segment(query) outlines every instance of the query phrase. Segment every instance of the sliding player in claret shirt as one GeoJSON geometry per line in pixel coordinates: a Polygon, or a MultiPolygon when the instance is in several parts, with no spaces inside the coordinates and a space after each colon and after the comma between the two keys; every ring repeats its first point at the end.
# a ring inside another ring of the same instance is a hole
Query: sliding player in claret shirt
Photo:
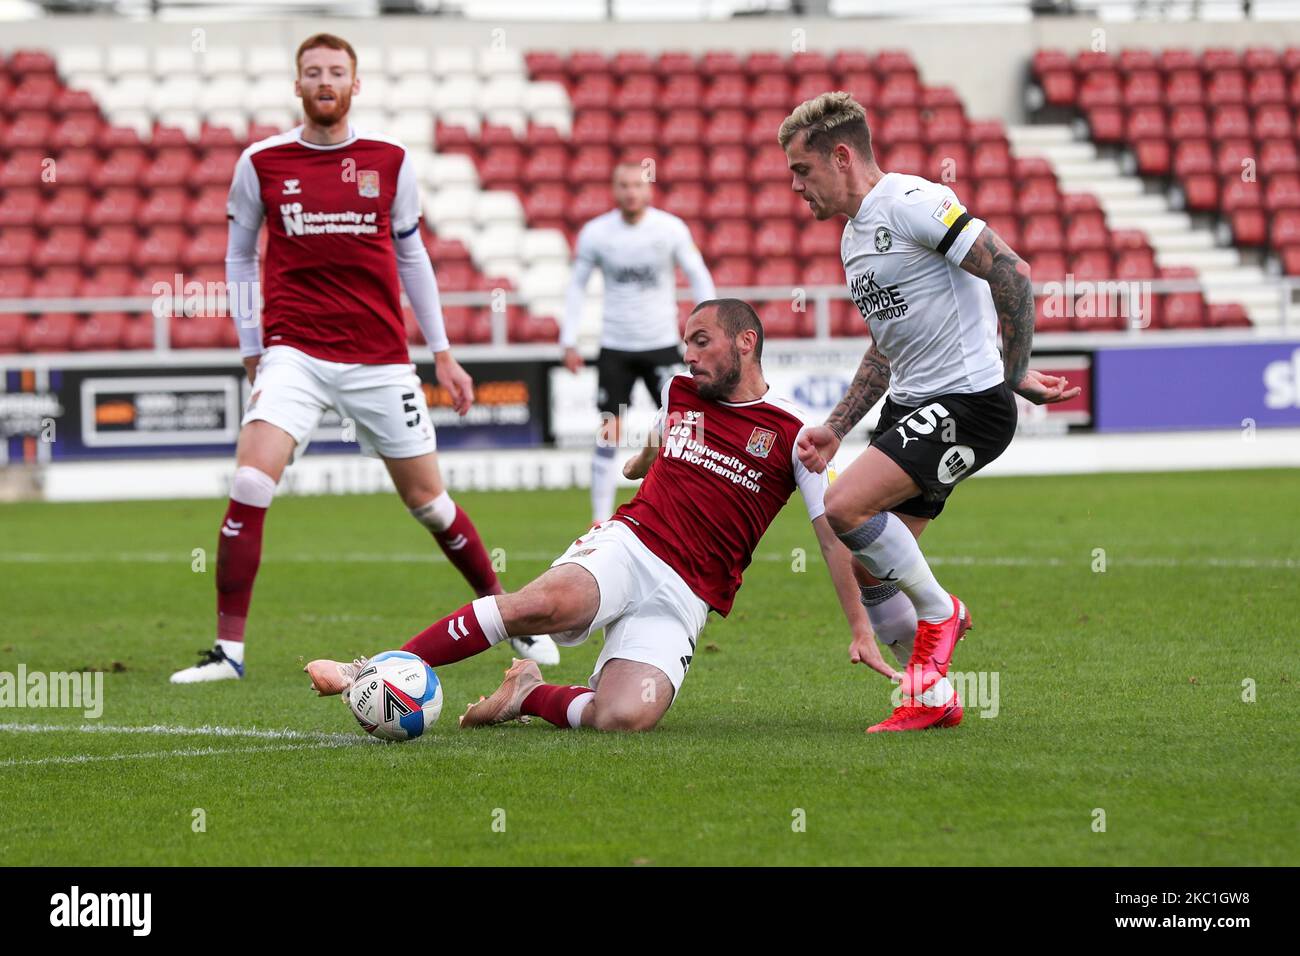
{"type": "MultiPolygon", "coordinates": [[[[870,624],[858,598],[852,558],[826,522],[822,502],[829,478],[805,468],[795,450],[806,424],[792,404],[771,395],[761,369],[762,327],[752,308],[738,299],[701,302],[686,324],[684,359],[693,374],[673,376],[663,389],[661,419],[647,447],[624,467],[626,477],[645,479],[634,498],[608,520],[582,535],[544,574],[518,592],[480,599],[449,614],[403,646],[436,668],[475,655],[514,634],[550,632],[565,644],[580,643],[595,629],[605,628],[604,644],[588,686],[545,685],[533,661],[514,661],[498,691],[470,706],[460,721],[463,728],[491,725],[535,715],[561,728],[591,727],[603,730],[651,730],[680,691],[709,611],[727,615],[758,542],[797,487],[802,496],[846,619],[870,666],[888,677],[897,678],[871,640],[870,624]]],[[[305,668],[318,694],[342,694],[365,663],[316,660],[305,668]]]]}
{"type": "Polygon", "coordinates": [[[834,91],[805,102],[784,121],[777,135],[793,175],[792,186],[819,220],[847,215],[841,250],[850,292],[874,339],[848,391],[824,425],[808,429],[800,440],[799,457],[814,472],[824,469],[845,436],[889,389],[872,446],[839,475],[827,494],[827,516],[834,529],[872,577],[861,593],[878,635],[906,665],[900,688],[908,701],[869,732],[949,727],[960,720],[961,704],[946,677],[953,650],[971,624],[966,606],[938,583],[916,542],[928,523],[940,514],[953,487],[997,458],[1013,440],[1017,422],[1016,393],[1035,404],[1065,402],[1080,393],[1063,378],[1028,370],[1035,314],[1029,268],[982,220],[970,217],[950,188],[914,176],[882,172],[874,158],[864,109],[847,93],[834,91]],[[1001,329],[1002,355],[995,339],[1001,329]]]}
{"type": "MultiPolygon", "coordinates": [[[[435,454],[436,442],[421,384],[409,360],[398,278],[435,357],[437,378],[463,416],[473,401],[473,381],[452,356],[444,329],[434,273],[419,232],[421,209],[415,171],[407,151],[396,141],[356,131],[346,122],[351,98],[360,88],[353,49],[339,37],[321,33],[306,40],[298,50],[296,87],[305,115],[303,126],[251,145],[239,159],[230,192],[227,279],[233,290],[258,282],[257,235],[264,219],[268,230],[265,307],[260,327],[254,315],[235,315],[244,363],[253,389],[243,418],[228,508],[220,532],[217,566],[217,640],[196,665],[171,675],[173,684],[242,678],[246,619],[261,552],[264,519],[283,470],[311,434],[328,406],[353,422],[363,451],[382,458],[399,494],[413,516],[430,531],[446,555],[480,597],[503,592],[475,526],[445,491],[435,454]]],[[[518,636],[516,650],[545,664],[559,661],[550,637],[518,636]]]]}
{"type": "Polygon", "coordinates": [[[601,347],[598,359],[598,408],[603,418],[592,463],[591,494],[593,522],[605,521],[613,511],[617,479],[615,457],[621,431],[621,419],[637,380],[642,380],[657,402],[665,382],[681,368],[674,266],[680,265],[688,280],[696,303],[715,296],[713,281],[684,220],[650,205],[653,187],[639,164],[619,163],[613,172],[613,192],[616,208],[589,221],[579,233],[561,332],[565,366],[576,374],[583,366],[583,359],[575,348],[587,285],[593,270],[600,268],[604,283],[601,347]]]}

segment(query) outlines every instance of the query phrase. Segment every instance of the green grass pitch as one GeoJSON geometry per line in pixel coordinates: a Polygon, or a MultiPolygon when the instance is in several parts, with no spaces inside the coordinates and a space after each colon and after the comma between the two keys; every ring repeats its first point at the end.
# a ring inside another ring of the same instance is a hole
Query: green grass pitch
{"type": "MultiPolygon", "coordinates": [[[[889,685],[847,658],[848,637],[800,504],[792,502],[765,538],[729,620],[711,616],[681,696],[656,732],[637,736],[558,731],[541,722],[462,733],[454,720],[466,702],[495,688],[509,655],[504,648],[440,671],[447,699],[443,718],[420,742],[372,746],[341,703],[310,694],[302,662],[391,648],[469,598],[466,587],[394,496],[280,499],[273,507],[253,603],[245,681],[173,688],[166,677],[212,643],[214,545],[223,505],[216,501],[0,506],[0,672],[106,669],[104,715],[92,722],[73,710],[0,708],[0,859],[9,864],[866,864],[1244,865],[1293,863],[1300,852],[1300,698],[1296,611],[1300,587],[1300,482],[1294,472],[1265,472],[978,480],[963,485],[922,540],[941,581],[970,605],[976,627],[954,656],[955,671],[986,675],[985,693],[954,731],[864,736],[863,729],[889,712],[889,685]],[[297,732],[291,737],[223,736],[203,726],[297,732]],[[84,732],[82,726],[181,728],[173,733],[84,732]],[[208,550],[206,571],[193,570],[194,548],[208,550]]],[[[522,586],[585,528],[585,492],[459,493],[490,548],[503,548],[506,587],[522,586]]],[[[600,645],[598,635],[547,672],[554,682],[585,682],[600,645]]]]}

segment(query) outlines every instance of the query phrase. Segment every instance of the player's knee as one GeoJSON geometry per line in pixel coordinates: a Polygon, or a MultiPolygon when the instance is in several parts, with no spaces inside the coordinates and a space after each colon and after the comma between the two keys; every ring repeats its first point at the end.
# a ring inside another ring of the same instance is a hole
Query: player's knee
{"type": "Polygon", "coordinates": [[[857,527],[876,513],[876,509],[851,500],[844,492],[837,492],[833,483],[826,493],[826,521],[836,534],[843,534],[857,527]]]}
{"type": "Polygon", "coordinates": [[[277,483],[275,478],[260,469],[249,466],[241,466],[236,469],[232,482],[229,496],[232,500],[248,506],[260,508],[269,508],[274,496],[277,483]]]}
{"type": "Polygon", "coordinates": [[[412,492],[403,493],[403,499],[413,517],[434,534],[444,532],[455,520],[457,506],[449,494],[445,490],[435,496],[429,489],[419,488],[412,492]]]}
{"type": "Polygon", "coordinates": [[[602,702],[598,699],[594,704],[594,727],[602,731],[625,732],[643,732],[653,729],[657,724],[660,715],[653,709],[643,706],[618,702],[602,702]]]}

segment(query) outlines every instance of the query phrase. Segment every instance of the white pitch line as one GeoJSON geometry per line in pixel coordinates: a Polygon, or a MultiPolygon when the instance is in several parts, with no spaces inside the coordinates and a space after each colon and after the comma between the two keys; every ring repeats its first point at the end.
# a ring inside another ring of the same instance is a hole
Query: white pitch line
{"type": "Polygon", "coordinates": [[[163,758],[198,757],[340,748],[347,745],[341,742],[320,742],[306,744],[286,744],[230,748],[187,748],[162,751],[100,755],[84,754],[35,758],[16,758],[0,761],[0,769],[19,767],[50,765],[77,765],[101,762],[163,758]]]}
{"type": "Polygon", "coordinates": [[[10,723],[0,723],[0,732],[25,733],[44,733],[139,734],[179,736],[196,736],[301,741],[346,745],[373,742],[370,738],[357,735],[319,732],[307,732],[285,729],[281,730],[204,725],[196,727],[158,724],[133,726],[127,725],[105,725],[95,724],[63,725],[55,723],[10,723]]]}
{"type": "MultiPolygon", "coordinates": [[[[143,552],[92,554],[19,552],[0,553],[0,564],[49,564],[124,563],[155,564],[190,563],[193,559],[189,553],[143,552]]],[[[1193,567],[1300,570],[1300,558],[1189,558],[1154,556],[1125,557],[1121,555],[1109,555],[1108,564],[1115,566],[1186,568],[1193,567]]],[[[303,553],[265,556],[266,563],[357,564],[381,563],[400,564],[423,564],[445,562],[444,556],[427,553],[375,553],[352,552],[326,555],[303,553]]],[[[926,555],[930,564],[942,566],[1057,567],[1089,567],[1093,559],[1090,553],[1069,560],[1055,556],[1026,556],[926,555]]],[[[552,561],[561,551],[509,551],[506,556],[523,561],[552,561]]],[[[754,561],[785,563],[794,557],[784,552],[762,551],[754,555],[754,561]]],[[[819,555],[809,554],[815,560],[820,560],[819,555]]]]}

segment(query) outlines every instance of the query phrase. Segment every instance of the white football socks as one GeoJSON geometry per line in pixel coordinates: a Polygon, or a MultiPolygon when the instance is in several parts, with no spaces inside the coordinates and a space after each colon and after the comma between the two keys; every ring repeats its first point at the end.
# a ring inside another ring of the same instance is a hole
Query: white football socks
{"type": "Polygon", "coordinates": [[[916,610],[910,599],[894,584],[877,584],[860,587],[862,601],[878,639],[888,647],[901,666],[905,666],[911,658],[917,624],[916,610]]]}
{"type": "Polygon", "coordinates": [[[873,576],[883,583],[896,583],[914,605],[918,619],[934,623],[942,622],[953,616],[953,605],[950,595],[935,579],[911,531],[892,513],[880,512],[858,527],[838,536],[873,576]]]}
{"type": "Polygon", "coordinates": [[[216,644],[227,657],[236,664],[242,665],[244,660],[244,643],[241,641],[234,641],[222,639],[217,639],[216,644]]]}
{"type": "Polygon", "coordinates": [[[592,462],[591,495],[593,522],[600,523],[608,519],[613,514],[617,475],[615,448],[611,446],[597,445],[592,462]]]}

